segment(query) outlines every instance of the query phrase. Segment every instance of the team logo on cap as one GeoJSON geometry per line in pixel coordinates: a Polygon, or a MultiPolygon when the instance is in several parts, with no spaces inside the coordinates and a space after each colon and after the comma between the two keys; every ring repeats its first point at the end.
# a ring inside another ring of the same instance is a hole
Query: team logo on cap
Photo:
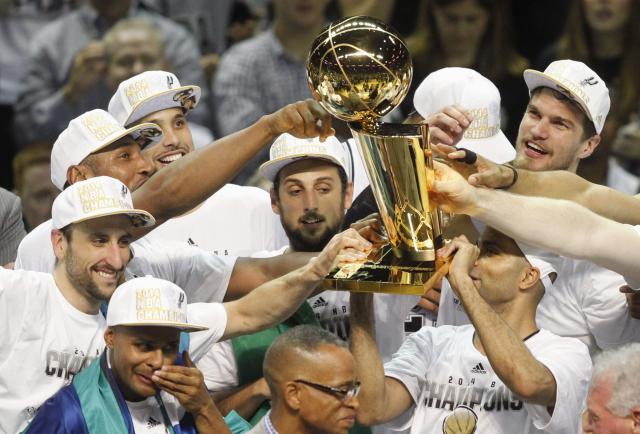
{"type": "Polygon", "coordinates": [[[580,85],[584,87],[584,86],[588,85],[592,86],[597,84],[600,82],[594,76],[590,76],[592,77],[589,77],[580,81],[580,85]]]}
{"type": "Polygon", "coordinates": [[[171,75],[167,75],[166,77],[167,81],[167,85],[168,89],[173,89],[174,79],[171,75]]]}
{"type": "Polygon", "coordinates": [[[194,88],[189,88],[175,94],[173,98],[174,101],[179,102],[181,106],[187,110],[192,110],[196,103],[196,98],[194,94],[194,88]]]}
{"type": "Polygon", "coordinates": [[[148,128],[144,128],[138,131],[139,135],[143,137],[149,139],[155,138],[161,136],[161,132],[158,128],[154,128],[150,127],[148,128]]]}
{"type": "Polygon", "coordinates": [[[126,196],[128,192],[128,191],[127,187],[123,184],[121,188],[121,194],[123,198],[126,198],[126,196]]]}

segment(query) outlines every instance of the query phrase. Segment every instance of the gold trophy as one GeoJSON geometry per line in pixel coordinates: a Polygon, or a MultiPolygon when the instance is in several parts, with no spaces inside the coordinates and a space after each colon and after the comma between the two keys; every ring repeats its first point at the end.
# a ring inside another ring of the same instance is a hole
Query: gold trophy
{"type": "Polygon", "coordinates": [[[380,122],[380,118],[395,108],[407,94],[412,78],[412,62],[407,47],[395,31],[380,21],[369,17],[357,16],[337,21],[329,25],[314,41],[307,60],[307,76],[313,95],[330,114],[348,123],[362,158],[389,242],[373,251],[365,263],[347,265],[333,272],[325,279],[324,287],[328,289],[422,295],[443,271],[436,266],[436,249],[440,247],[441,237],[440,215],[437,208],[428,199],[427,180],[433,173],[427,125],[393,124],[380,122]]]}

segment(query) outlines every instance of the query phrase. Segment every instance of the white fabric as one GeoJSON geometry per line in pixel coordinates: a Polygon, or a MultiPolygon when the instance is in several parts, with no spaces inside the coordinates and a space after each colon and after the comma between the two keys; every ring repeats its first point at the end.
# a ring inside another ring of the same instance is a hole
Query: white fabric
{"type": "Polygon", "coordinates": [[[269,193],[255,187],[247,187],[227,184],[191,212],[179,217],[171,219],[148,234],[145,238],[160,243],[169,240],[196,245],[205,250],[220,256],[249,256],[258,251],[265,250],[274,250],[281,247],[280,238],[285,236],[278,217],[272,211],[269,193]]]}
{"type": "Polygon", "coordinates": [[[119,180],[105,176],[99,176],[82,181],[73,184],[59,194],[54,201],[52,207],[52,217],[53,227],[61,229],[73,223],[90,219],[107,216],[122,214],[128,215],[131,219],[135,226],[151,226],[155,224],[155,219],[147,211],[134,209],[131,196],[128,188],[119,180]]]}
{"type": "MultiPolygon", "coordinates": [[[[131,244],[133,256],[125,271],[125,279],[149,275],[167,280],[177,285],[185,291],[189,302],[221,302],[224,298],[235,262],[235,257],[220,258],[194,246],[172,242],[156,243],[145,237],[131,244]]],[[[20,244],[15,268],[49,273],[53,272],[55,261],[50,235],[52,226],[50,220],[41,224],[26,236],[20,244]]]]}
{"type": "Polygon", "coordinates": [[[123,126],[131,125],[150,114],[165,109],[180,107],[188,111],[194,108],[198,104],[202,91],[198,85],[182,86],[174,73],[162,71],[145,71],[121,82],[108,104],[108,112],[123,126]]]}
{"type": "MultiPolygon", "coordinates": [[[[149,397],[143,401],[137,402],[133,402],[125,401],[129,410],[135,434],[167,434],[168,431],[166,427],[161,409],[155,397],[149,397]]],[[[164,405],[170,420],[181,420],[184,416],[185,412],[176,398],[163,391],[161,393],[164,405]]]]}
{"type": "MultiPolygon", "coordinates": [[[[630,315],[627,307],[625,295],[619,292],[619,288],[625,284],[624,278],[618,274],[589,262],[576,260],[536,250],[524,252],[528,255],[540,256],[553,265],[558,274],[552,289],[546,292],[537,309],[536,320],[538,326],[561,336],[577,338],[589,347],[591,354],[628,343],[640,341],[640,321],[633,319],[630,315]]],[[[454,294],[448,281],[444,279],[438,316],[438,325],[462,325],[470,322],[459,299],[454,294]]]]}
{"type": "Polygon", "coordinates": [[[148,123],[143,123],[127,129],[123,128],[108,112],[100,109],[95,109],[84,113],[70,121],[67,128],[59,135],[53,146],[51,156],[51,181],[62,191],[67,180],[67,168],[78,164],[89,155],[115,142],[120,138],[130,135],[134,138],[142,136],[148,139],[153,143],[159,143],[163,137],[162,130],[156,125],[148,123]]]}
{"type": "Polygon", "coordinates": [[[640,190],[640,179],[635,175],[627,171],[620,165],[615,157],[610,157],[608,161],[607,181],[606,185],[614,189],[630,195],[636,195],[640,190]]]}
{"type": "Polygon", "coordinates": [[[391,361],[385,364],[385,375],[397,379],[405,385],[415,404],[411,433],[443,433],[443,421],[459,405],[464,404],[477,415],[477,432],[496,434],[529,434],[545,432],[556,434],[575,434],[580,432],[581,414],[585,404],[591,369],[591,361],[586,347],[575,339],[558,337],[545,330],[541,330],[526,340],[525,344],[535,358],[550,370],[557,383],[556,405],[551,417],[545,406],[526,403],[509,391],[492,369],[488,359],[472,345],[474,328],[469,325],[458,327],[445,326],[436,328],[427,327],[409,337],[391,361]]]}
{"type": "MultiPolygon", "coordinates": [[[[107,324],[102,314],[89,315],[79,311],[68,302],[57,287],[51,274],[20,270],[14,271],[0,268],[0,367],[0,432],[12,433],[21,431],[33,417],[38,407],[48,398],[73,379],[74,375],[100,355],[105,346],[103,336],[107,324]]],[[[219,303],[197,303],[188,305],[188,316],[190,321],[208,326],[208,330],[190,334],[190,353],[194,361],[200,359],[223,334],[227,323],[226,309],[219,303]]]]}

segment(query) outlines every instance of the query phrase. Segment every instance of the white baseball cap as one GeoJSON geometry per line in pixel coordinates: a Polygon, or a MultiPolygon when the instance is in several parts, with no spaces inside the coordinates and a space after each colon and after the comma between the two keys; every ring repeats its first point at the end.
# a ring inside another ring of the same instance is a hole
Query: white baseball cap
{"type": "Polygon", "coordinates": [[[144,123],[128,129],[123,128],[110,114],[103,110],[95,109],[81,115],[70,122],[68,126],[58,137],[53,146],[51,156],[51,181],[62,191],[67,180],[67,172],[70,167],[78,164],[88,156],[110,145],[129,134],[134,140],[145,139],[141,144],[143,148],[152,143],[159,143],[162,139],[162,130],[156,125],[149,123],[144,123]]]}
{"type": "Polygon", "coordinates": [[[594,125],[596,131],[599,135],[602,130],[611,105],[608,89],[605,82],[591,69],[582,62],[570,60],[560,60],[552,62],[543,72],[530,69],[524,70],[524,79],[530,92],[539,87],[547,87],[557,90],[577,103],[594,125]]]}
{"type": "Polygon", "coordinates": [[[187,112],[194,108],[199,101],[201,94],[201,88],[194,85],[182,86],[177,78],[173,73],[162,71],[146,71],[124,81],[120,83],[116,92],[112,97],[108,106],[109,113],[116,118],[121,125],[127,126],[138,121],[148,115],[157,111],[178,107],[183,109],[187,112]]]}
{"type": "Polygon", "coordinates": [[[185,292],[172,282],[150,276],[131,279],[117,287],[109,301],[106,319],[107,327],[120,326],[158,326],[175,328],[187,332],[207,330],[208,326],[189,324],[187,317],[187,298],[185,292]]]}
{"type": "Polygon", "coordinates": [[[297,138],[287,133],[283,133],[272,144],[270,150],[270,160],[262,164],[259,169],[259,173],[265,178],[273,182],[281,169],[297,160],[310,158],[326,160],[335,164],[343,168],[349,180],[352,180],[351,159],[351,154],[347,148],[348,144],[342,143],[334,136],[327,137],[323,143],[318,137],[312,138],[297,138]]]}
{"type": "Polygon", "coordinates": [[[429,115],[439,112],[447,106],[456,104],[462,106],[470,112],[473,118],[473,122],[467,129],[462,139],[456,146],[468,149],[496,163],[500,164],[512,161],[516,155],[515,149],[500,129],[501,107],[501,98],[497,87],[488,79],[472,69],[455,67],[448,67],[436,71],[428,75],[419,86],[414,95],[414,107],[421,116],[426,119],[429,115]]]}
{"type": "Polygon", "coordinates": [[[130,217],[133,225],[137,227],[155,225],[155,218],[146,211],[134,208],[129,190],[123,183],[116,179],[104,176],[100,176],[77,182],[73,184],[59,194],[54,201],[52,207],[52,223],[54,228],[59,229],[63,228],[70,224],[106,216],[124,214],[130,217]]]}

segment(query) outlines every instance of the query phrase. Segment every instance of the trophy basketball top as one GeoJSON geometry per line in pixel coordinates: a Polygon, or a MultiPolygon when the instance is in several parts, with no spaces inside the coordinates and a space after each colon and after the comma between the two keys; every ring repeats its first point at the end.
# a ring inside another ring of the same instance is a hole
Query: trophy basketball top
{"type": "Polygon", "coordinates": [[[379,20],[364,16],[355,16],[336,21],[328,25],[313,42],[307,60],[307,79],[313,95],[329,113],[342,120],[349,122],[372,122],[385,115],[399,105],[409,91],[413,70],[411,57],[404,42],[394,29],[379,20]]]}

